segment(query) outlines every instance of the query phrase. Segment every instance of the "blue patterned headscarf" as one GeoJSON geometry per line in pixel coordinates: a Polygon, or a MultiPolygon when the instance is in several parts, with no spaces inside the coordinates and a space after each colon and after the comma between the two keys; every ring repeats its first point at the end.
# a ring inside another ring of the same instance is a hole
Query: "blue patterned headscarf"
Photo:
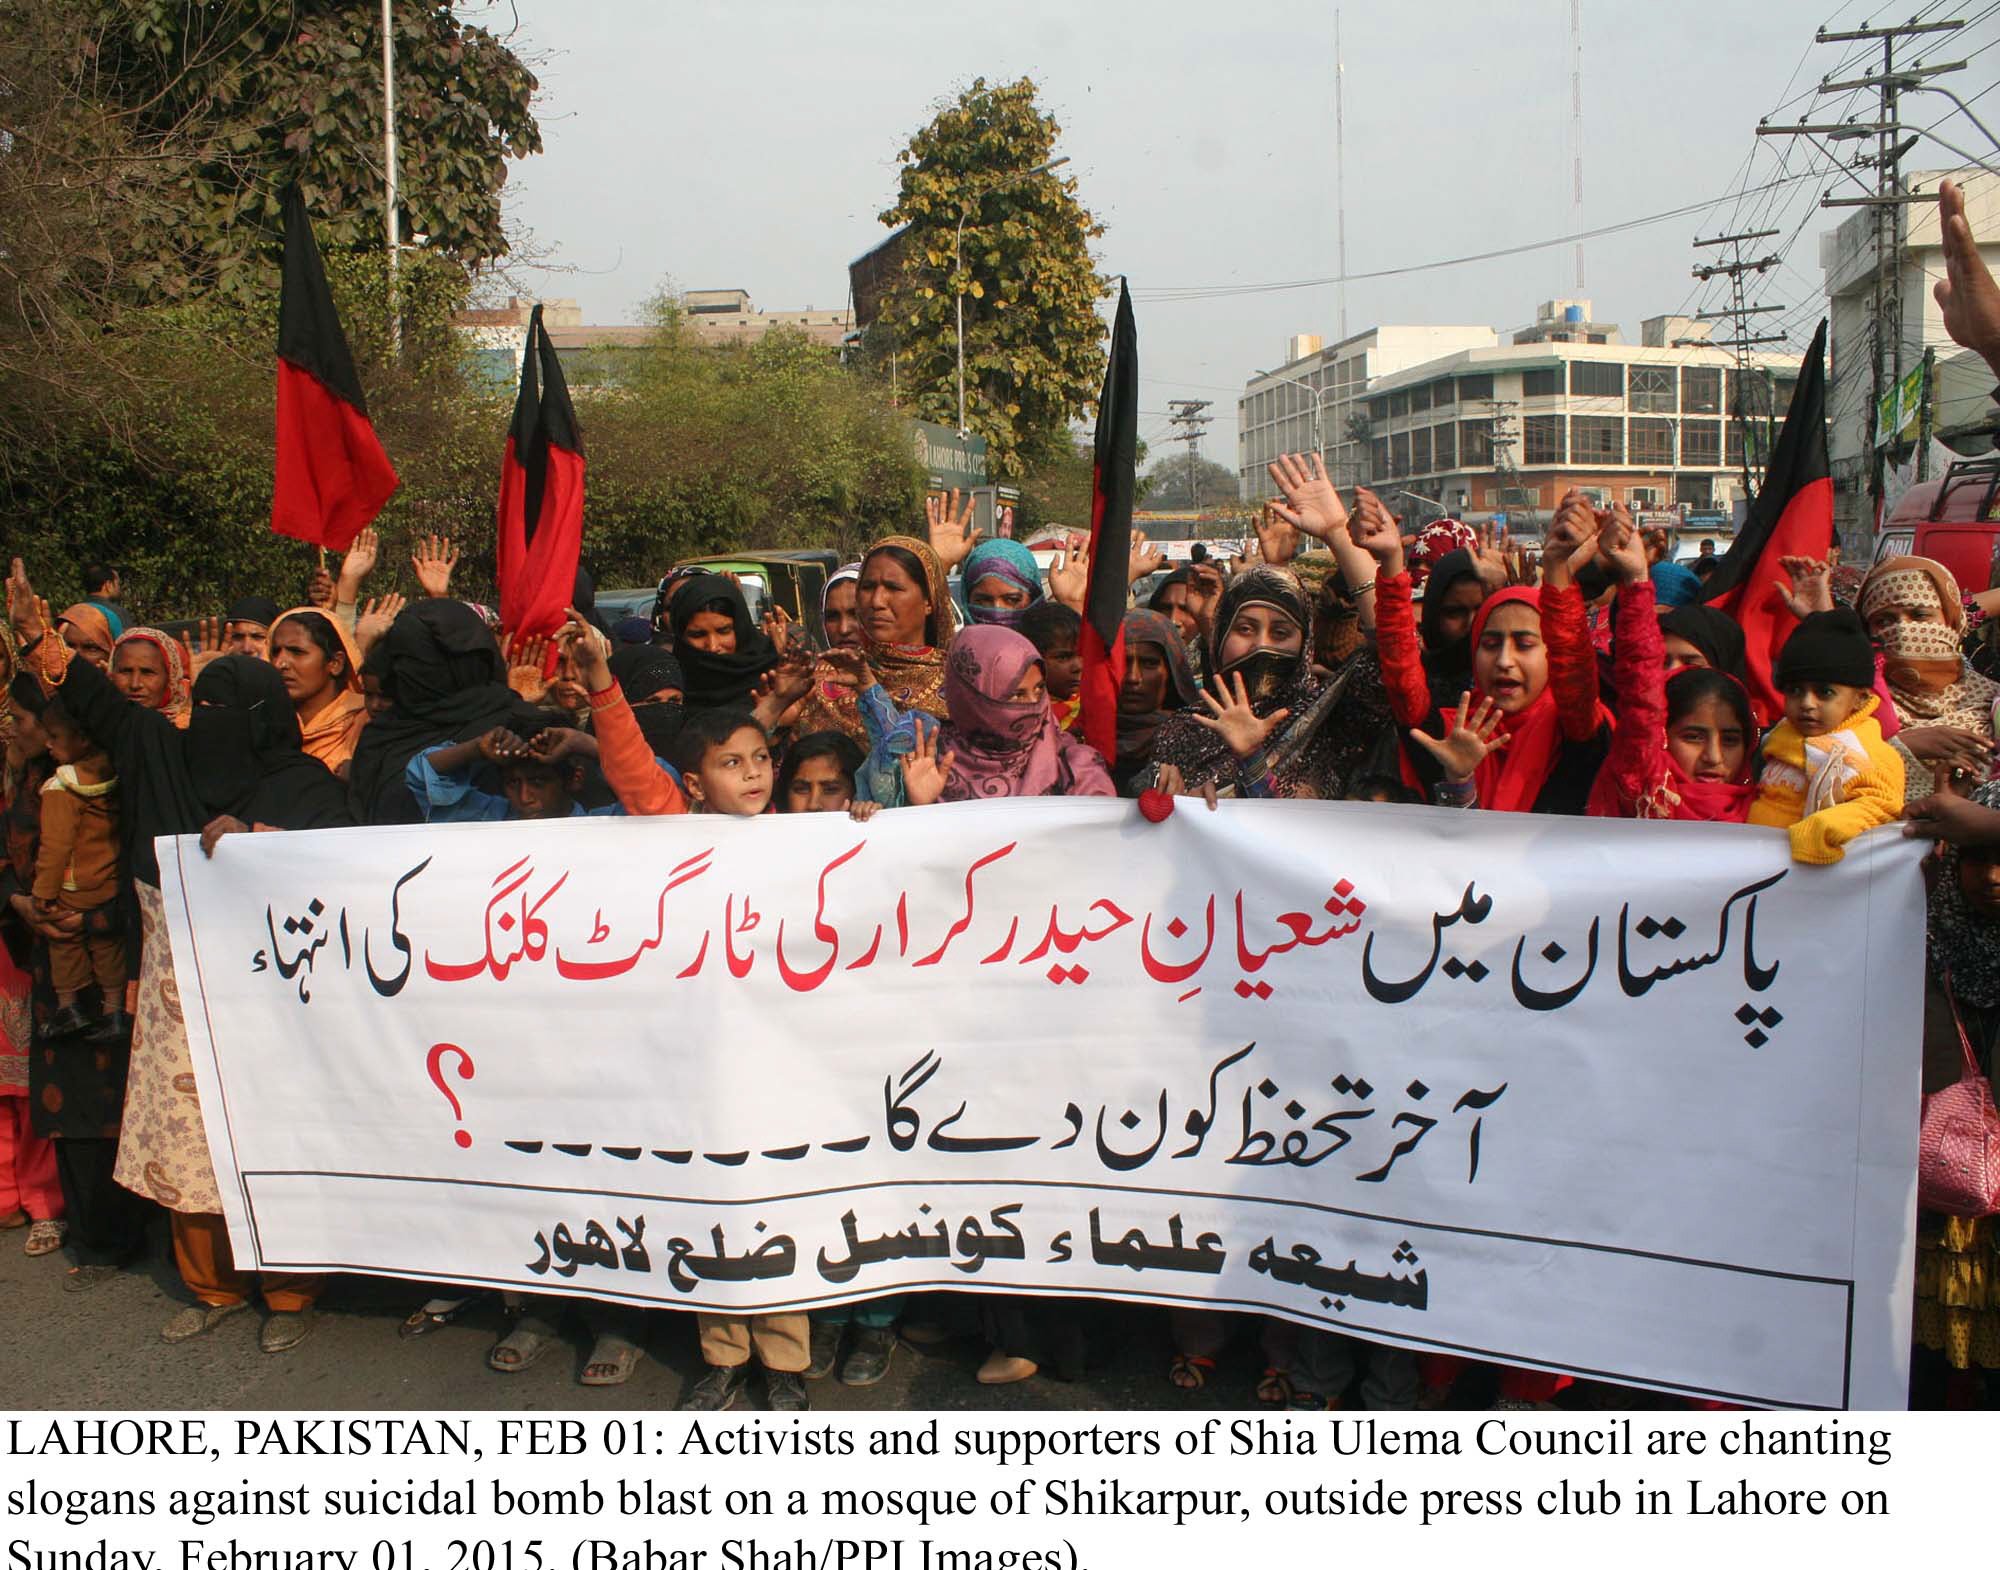
{"type": "Polygon", "coordinates": [[[1649,575],[1655,592],[1656,604],[1665,608],[1677,608],[1701,603],[1707,593],[1699,576],[1687,567],[1677,562],[1663,561],[1652,566],[1649,575]]]}
{"type": "Polygon", "coordinates": [[[1018,541],[1003,538],[986,541],[976,546],[963,561],[962,574],[969,614],[973,623],[1015,627],[1026,606],[1015,609],[982,606],[972,601],[972,592],[983,579],[996,577],[1027,592],[1031,606],[1044,598],[1040,569],[1032,553],[1018,541]]]}

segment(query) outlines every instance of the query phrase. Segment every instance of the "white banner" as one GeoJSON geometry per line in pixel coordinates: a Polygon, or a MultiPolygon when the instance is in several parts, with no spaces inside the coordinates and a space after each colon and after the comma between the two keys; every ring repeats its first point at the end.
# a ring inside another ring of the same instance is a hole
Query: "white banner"
{"type": "Polygon", "coordinates": [[[1768,1405],[1890,1407],[1904,1402],[1912,1277],[1923,908],[1916,847],[1878,831],[1829,869],[1793,865],[1781,832],[1318,803],[1187,804],[1157,827],[1126,803],[1044,799],[887,813],[863,828],[838,815],[573,821],[232,836],[207,860],[192,837],[160,844],[176,967],[216,1169],[239,1262],[272,1271],[357,1271],[711,1309],[806,1308],[922,1288],[1102,1296],[1267,1312],[1380,1340],[1768,1405]]]}

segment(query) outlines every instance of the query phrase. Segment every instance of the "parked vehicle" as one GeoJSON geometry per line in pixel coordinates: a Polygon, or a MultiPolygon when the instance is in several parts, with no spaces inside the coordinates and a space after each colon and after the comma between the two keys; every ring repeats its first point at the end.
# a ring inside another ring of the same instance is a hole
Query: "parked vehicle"
{"type": "Polygon", "coordinates": [[[1874,558],[1877,562],[1896,555],[1919,555],[1944,564],[1967,593],[2000,585],[2000,455],[1954,461],[1941,479],[1916,484],[1898,500],[1877,535],[1874,558]]]}

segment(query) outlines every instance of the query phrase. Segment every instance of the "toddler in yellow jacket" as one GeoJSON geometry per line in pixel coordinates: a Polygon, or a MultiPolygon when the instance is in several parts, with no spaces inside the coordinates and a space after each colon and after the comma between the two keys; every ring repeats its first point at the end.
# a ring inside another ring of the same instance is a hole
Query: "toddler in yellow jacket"
{"type": "Polygon", "coordinates": [[[1842,860],[1844,844],[1870,828],[1895,822],[1902,813],[1905,784],[1902,757],[1884,743],[1875,713],[1881,699],[1873,692],[1874,657],[1865,626],[1853,610],[1837,609],[1807,615],[1786,643],[1774,667],[1774,683],[1785,698],[1785,719],[1765,738],[1758,792],[1747,819],[1752,824],[1788,828],[1795,860],[1825,865],[1842,860]]]}

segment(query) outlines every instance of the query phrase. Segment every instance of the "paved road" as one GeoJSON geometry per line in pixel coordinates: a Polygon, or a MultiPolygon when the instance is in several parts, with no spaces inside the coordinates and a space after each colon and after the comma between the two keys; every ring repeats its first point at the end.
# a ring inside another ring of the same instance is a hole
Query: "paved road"
{"type": "MultiPolygon", "coordinates": [[[[18,1408],[439,1409],[672,1408],[687,1378],[700,1372],[691,1313],[653,1313],[644,1342],[648,1355],[628,1385],[588,1391],[575,1383],[589,1348],[580,1329],[523,1374],[499,1376],[484,1366],[501,1318],[492,1300],[453,1325],[416,1340],[399,1340],[396,1326],[431,1290],[363,1276],[336,1278],[323,1299],[314,1334],[291,1354],[265,1355],[257,1348],[258,1313],[238,1315],[204,1339],[172,1347],[160,1341],[157,1331],[187,1300],[160,1236],[146,1265],[79,1295],[62,1292],[63,1255],[28,1260],[17,1232],[0,1234],[0,1312],[9,1328],[0,1339],[0,1388],[18,1408]]],[[[888,1380],[862,1391],[826,1379],[811,1386],[814,1403],[827,1409],[1136,1409],[1168,1405],[1245,1408],[1253,1405],[1255,1340],[1246,1338],[1208,1391],[1181,1398],[1163,1380],[1169,1348],[1164,1311],[1139,1306],[1089,1305],[1093,1366],[1088,1379],[1070,1385],[1044,1378],[1001,1389],[980,1388],[971,1377],[984,1352],[976,1337],[922,1351],[899,1347],[888,1380]]]]}

